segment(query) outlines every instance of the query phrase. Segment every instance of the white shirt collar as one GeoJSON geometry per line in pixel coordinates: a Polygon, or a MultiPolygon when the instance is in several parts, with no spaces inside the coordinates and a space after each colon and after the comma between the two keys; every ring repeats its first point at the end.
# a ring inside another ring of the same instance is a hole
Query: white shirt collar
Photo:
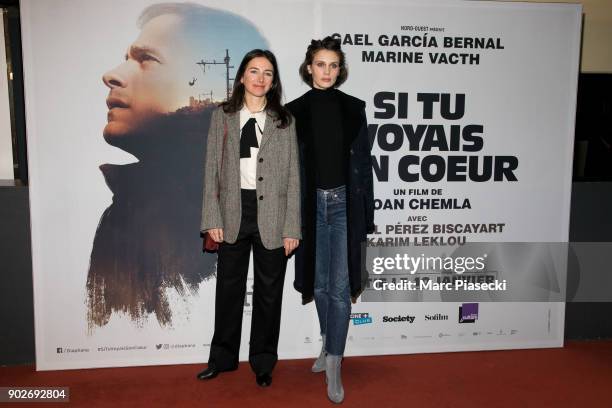
{"type": "Polygon", "coordinates": [[[267,114],[265,107],[262,111],[254,112],[256,113],[251,113],[246,106],[245,103],[240,111],[240,126],[241,130],[247,120],[254,117],[261,132],[263,131],[267,114]]]}

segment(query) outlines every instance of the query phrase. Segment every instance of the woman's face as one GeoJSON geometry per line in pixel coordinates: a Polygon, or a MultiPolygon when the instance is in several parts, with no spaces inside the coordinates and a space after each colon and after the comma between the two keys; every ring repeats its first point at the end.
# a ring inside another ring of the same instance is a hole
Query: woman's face
{"type": "Polygon", "coordinates": [[[340,71],[340,60],[338,54],[334,51],[324,49],[318,51],[314,54],[312,64],[307,66],[308,72],[312,75],[313,87],[319,89],[327,89],[333,87],[336,81],[340,71]]]}
{"type": "Polygon", "coordinates": [[[244,85],[246,93],[256,97],[261,97],[265,96],[272,86],[274,75],[273,67],[270,61],[264,57],[255,57],[249,61],[240,82],[244,85]]]}

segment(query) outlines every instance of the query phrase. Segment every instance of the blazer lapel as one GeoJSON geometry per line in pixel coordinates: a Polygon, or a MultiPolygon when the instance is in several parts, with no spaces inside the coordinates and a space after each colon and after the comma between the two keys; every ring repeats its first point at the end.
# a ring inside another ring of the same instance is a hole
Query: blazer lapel
{"type": "Polygon", "coordinates": [[[276,125],[274,118],[269,114],[267,114],[264,127],[262,134],[261,144],[260,145],[259,150],[263,149],[266,144],[274,133],[275,133],[276,125]]]}

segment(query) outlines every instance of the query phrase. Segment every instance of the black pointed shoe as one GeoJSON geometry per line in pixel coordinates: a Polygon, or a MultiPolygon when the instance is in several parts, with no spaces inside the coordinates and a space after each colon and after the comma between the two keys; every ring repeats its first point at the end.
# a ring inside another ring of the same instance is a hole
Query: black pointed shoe
{"type": "Polygon", "coordinates": [[[200,380],[209,380],[214,378],[218,375],[220,371],[214,366],[213,365],[209,365],[206,369],[197,374],[197,379],[200,380]]]}
{"type": "Polygon", "coordinates": [[[259,386],[264,387],[268,387],[270,386],[272,382],[272,378],[270,374],[268,373],[264,373],[256,376],[256,381],[259,386]]]}

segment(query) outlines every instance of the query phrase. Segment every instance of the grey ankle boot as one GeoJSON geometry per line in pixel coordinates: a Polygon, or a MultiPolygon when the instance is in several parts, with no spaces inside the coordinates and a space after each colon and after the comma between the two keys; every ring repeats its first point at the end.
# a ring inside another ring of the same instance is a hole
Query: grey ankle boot
{"type": "Polygon", "coordinates": [[[344,398],[344,391],[341,378],[341,370],[342,356],[336,356],[328,354],[325,358],[326,362],[326,370],[327,392],[328,398],[335,403],[341,403],[344,398]]]}
{"type": "Polygon", "coordinates": [[[325,360],[325,340],[326,336],[322,334],[322,348],[320,354],[316,360],[315,361],[311,369],[313,373],[317,373],[325,371],[326,367],[325,360]]]}

